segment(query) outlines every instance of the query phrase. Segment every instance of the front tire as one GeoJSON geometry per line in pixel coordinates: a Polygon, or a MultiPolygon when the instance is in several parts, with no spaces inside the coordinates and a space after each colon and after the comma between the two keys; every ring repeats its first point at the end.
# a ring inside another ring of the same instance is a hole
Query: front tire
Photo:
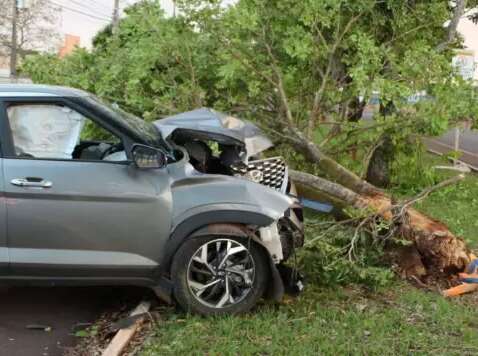
{"type": "Polygon", "coordinates": [[[188,239],[179,249],[174,257],[171,270],[171,276],[174,286],[173,290],[174,296],[179,305],[187,312],[205,315],[237,314],[250,310],[264,294],[269,274],[267,256],[263,250],[257,243],[250,239],[227,236],[221,237],[211,236],[188,239]]]}

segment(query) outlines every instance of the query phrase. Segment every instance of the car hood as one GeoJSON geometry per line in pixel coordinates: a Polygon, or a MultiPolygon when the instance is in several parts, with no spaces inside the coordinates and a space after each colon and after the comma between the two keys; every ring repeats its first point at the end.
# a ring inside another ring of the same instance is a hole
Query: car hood
{"type": "Polygon", "coordinates": [[[217,141],[224,144],[240,145],[244,146],[248,156],[253,156],[264,151],[273,146],[271,140],[267,138],[257,126],[248,121],[239,119],[229,115],[207,108],[199,109],[164,118],[153,123],[160,131],[164,139],[166,139],[178,131],[187,131],[192,133],[202,139],[209,139],[217,141]]]}

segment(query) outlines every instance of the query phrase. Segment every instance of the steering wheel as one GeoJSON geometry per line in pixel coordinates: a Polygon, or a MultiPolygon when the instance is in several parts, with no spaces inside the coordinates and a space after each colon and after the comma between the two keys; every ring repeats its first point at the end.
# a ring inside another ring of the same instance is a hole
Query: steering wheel
{"type": "Polygon", "coordinates": [[[102,160],[106,157],[116,152],[123,150],[123,145],[120,141],[119,143],[114,144],[107,148],[101,155],[101,160],[102,160]]]}

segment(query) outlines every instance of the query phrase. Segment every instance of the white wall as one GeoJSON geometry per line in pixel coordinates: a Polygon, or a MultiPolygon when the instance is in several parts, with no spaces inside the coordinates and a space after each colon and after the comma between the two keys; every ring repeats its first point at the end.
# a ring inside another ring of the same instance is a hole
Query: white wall
{"type": "MultiPolygon", "coordinates": [[[[478,62],[478,24],[475,24],[471,21],[464,17],[460,22],[458,29],[460,33],[464,36],[465,40],[465,44],[466,48],[475,51],[475,63],[478,62]]],[[[478,80],[478,70],[475,69],[475,80],[478,80]]]]}

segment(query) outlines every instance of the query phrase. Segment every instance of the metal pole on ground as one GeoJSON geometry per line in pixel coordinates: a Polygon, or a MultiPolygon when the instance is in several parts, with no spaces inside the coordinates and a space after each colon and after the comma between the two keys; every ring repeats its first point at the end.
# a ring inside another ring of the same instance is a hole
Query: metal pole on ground
{"type": "MultiPolygon", "coordinates": [[[[460,148],[460,128],[458,127],[457,126],[454,130],[454,149],[455,153],[458,153],[460,148]]],[[[458,159],[454,159],[454,165],[456,166],[458,163],[458,159]]]]}

